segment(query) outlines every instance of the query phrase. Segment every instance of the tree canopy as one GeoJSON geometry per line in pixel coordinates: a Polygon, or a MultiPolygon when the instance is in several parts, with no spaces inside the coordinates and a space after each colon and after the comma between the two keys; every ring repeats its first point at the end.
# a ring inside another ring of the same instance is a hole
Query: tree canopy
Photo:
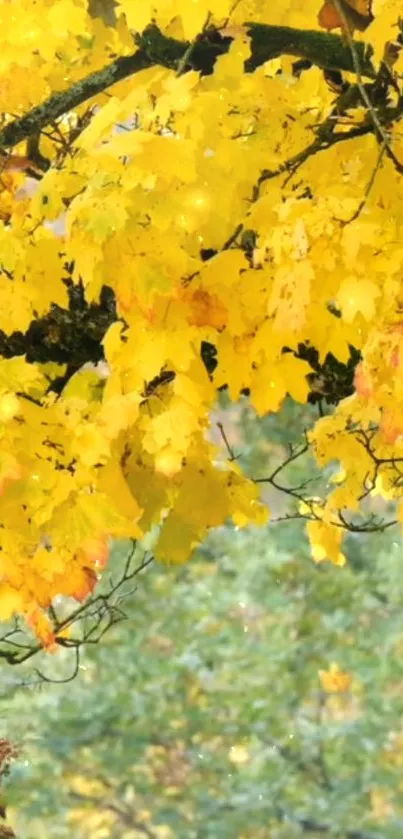
{"type": "MultiPolygon", "coordinates": [[[[265,483],[296,503],[291,514],[305,519],[314,560],[344,564],[343,539],[346,531],[383,530],[402,517],[403,363],[402,228],[403,224],[402,39],[398,0],[385,0],[377,7],[351,0],[328,0],[323,4],[301,0],[196,0],[28,0],[1,3],[0,359],[0,564],[0,619],[21,615],[47,649],[69,644],[67,633],[82,606],[64,607],[91,595],[108,558],[112,538],[138,540],[154,532],[153,554],[160,562],[185,563],[207,532],[231,519],[236,526],[265,523],[270,512],[260,490],[265,483]],[[246,397],[257,417],[278,412],[286,398],[316,407],[302,436],[270,475],[244,474],[222,424],[215,426],[213,407],[223,389],[234,403],[246,397]],[[320,493],[282,479],[281,471],[311,451],[326,477],[320,493]]],[[[35,653],[36,643],[25,650],[15,644],[1,653],[12,665],[35,653]]]]}

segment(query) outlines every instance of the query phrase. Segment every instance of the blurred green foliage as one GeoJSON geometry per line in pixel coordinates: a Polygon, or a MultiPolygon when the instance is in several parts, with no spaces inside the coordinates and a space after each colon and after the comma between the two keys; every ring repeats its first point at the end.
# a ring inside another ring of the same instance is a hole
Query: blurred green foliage
{"type": "MultiPolygon", "coordinates": [[[[26,687],[15,690],[4,667],[1,728],[22,747],[20,758],[13,766],[6,791],[16,835],[25,839],[145,839],[294,839],[321,835],[343,839],[401,839],[403,832],[403,670],[401,540],[393,528],[383,534],[348,536],[349,564],[344,568],[311,562],[302,521],[294,520],[243,531],[229,526],[213,531],[186,567],[170,568],[153,565],[137,580],[137,589],[122,605],[129,617],[82,654],[79,673],[72,682],[29,688],[35,673],[26,667],[26,687]],[[333,662],[352,679],[347,690],[334,693],[325,691],[318,671],[329,671],[333,662]]],[[[283,417],[284,422],[262,421],[253,439],[246,408],[241,418],[226,413],[231,444],[242,453],[244,467],[250,471],[273,468],[292,432],[296,442],[310,416],[283,417]]],[[[68,677],[73,665],[68,650],[55,657],[47,655],[40,669],[54,678],[68,677]]],[[[131,545],[116,544],[108,574],[116,575],[131,545]]],[[[311,462],[290,466],[293,481],[316,476],[311,462]]]]}

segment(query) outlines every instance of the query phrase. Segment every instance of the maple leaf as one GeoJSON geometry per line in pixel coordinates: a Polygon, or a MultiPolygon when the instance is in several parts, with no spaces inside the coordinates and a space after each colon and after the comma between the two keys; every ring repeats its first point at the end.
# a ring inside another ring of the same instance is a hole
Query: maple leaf
{"type": "Polygon", "coordinates": [[[367,321],[371,321],[375,314],[376,299],[380,296],[380,290],[374,282],[368,280],[351,277],[343,281],[337,295],[337,301],[341,308],[344,320],[349,323],[354,319],[357,313],[361,313],[367,321]]]}
{"type": "Polygon", "coordinates": [[[24,608],[24,600],[20,592],[3,582],[0,586],[0,614],[1,620],[7,620],[14,615],[14,613],[22,612],[24,608]]]}
{"type": "Polygon", "coordinates": [[[327,693],[343,693],[349,690],[351,686],[352,678],[350,674],[343,671],[334,661],[330,666],[328,670],[319,670],[319,677],[322,688],[327,693]]]}
{"type": "Polygon", "coordinates": [[[321,562],[327,559],[336,565],[343,566],[346,561],[344,554],[340,550],[343,534],[341,530],[323,521],[311,521],[307,523],[307,531],[311,546],[313,558],[315,562],[321,562]]]}
{"type": "Polygon", "coordinates": [[[28,625],[32,628],[43,646],[48,652],[55,652],[57,648],[56,641],[52,626],[50,621],[44,613],[38,609],[34,609],[28,613],[27,618],[28,625]]]}

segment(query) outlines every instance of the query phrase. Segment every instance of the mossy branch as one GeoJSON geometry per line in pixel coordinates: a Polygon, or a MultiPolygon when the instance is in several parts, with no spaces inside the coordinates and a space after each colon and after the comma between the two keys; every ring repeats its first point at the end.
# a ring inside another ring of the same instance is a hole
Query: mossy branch
{"type": "MultiPolygon", "coordinates": [[[[252,71],[269,59],[278,57],[284,54],[306,59],[324,69],[355,72],[352,55],[349,46],[340,36],[316,30],[303,30],[286,27],[279,27],[253,23],[248,23],[247,28],[252,40],[252,54],[246,63],[246,71],[252,71]]],[[[365,43],[356,41],[354,43],[359,62],[362,75],[371,78],[375,78],[376,72],[371,60],[373,53],[372,47],[365,43]]]]}
{"type": "MultiPolygon", "coordinates": [[[[118,82],[152,65],[162,66],[176,70],[190,44],[166,36],[155,26],[150,26],[140,35],[136,36],[137,50],[133,55],[119,57],[101,70],[93,73],[73,84],[67,90],[56,93],[24,115],[7,124],[0,132],[0,149],[11,148],[33,135],[58,118],[99,94],[118,82]]],[[[354,72],[351,51],[339,36],[322,32],[251,23],[247,23],[245,28],[251,38],[252,54],[245,64],[245,72],[251,72],[268,60],[286,54],[301,58],[328,69],[354,72]]],[[[195,69],[204,74],[212,73],[216,59],[228,51],[232,40],[228,37],[222,37],[214,30],[209,30],[194,45],[186,69],[195,69]]],[[[376,76],[371,60],[372,49],[361,42],[354,41],[362,75],[371,78],[376,76]]]]}

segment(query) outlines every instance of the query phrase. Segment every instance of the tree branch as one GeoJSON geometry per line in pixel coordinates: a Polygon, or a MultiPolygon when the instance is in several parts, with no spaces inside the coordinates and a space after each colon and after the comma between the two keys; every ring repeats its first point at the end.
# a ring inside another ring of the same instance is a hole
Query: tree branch
{"type": "Polygon", "coordinates": [[[61,365],[67,365],[66,373],[50,383],[49,389],[59,394],[71,376],[87,362],[96,363],[104,359],[102,341],[110,325],[117,320],[116,306],[113,291],[107,287],[102,287],[99,303],[87,303],[82,286],[76,285],[68,278],[65,282],[68,288],[69,307],[64,309],[55,303],[44,316],[33,319],[25,333],[16,331],[8,335],[0,329],[0,357],[7,358],[25,355],[27,362],[44,364],[51,361],[61,365]]]}
{"type": "MultiPolygon", "coordinates": [[[[125,559],[116,581],[109,579],[107,591],[91,597],[71,611],[62,619],[57,618],[54,609],[49,609],[49,615],[52,619],[56,645],[72,650],[75,654],[75,666],[73,671],[68,677],[59,680],[48,677],[36,669],[39,681],[28,685],[39,684],[43,682],[68,682],[73,680],[78,672],[80,651],[85,645],[97,644],[104,634],[115,624],[127,618],[121,607],[122,601],[133,594],[133,588],[126,587],[155,560],[153,555],[145,555],[137,566],[135,557],[136,542],[133,540],[131,549],[125,559]],[[64,636],[62,631],[75,627],[76,635],[64,636]]],[[[42,651],[44,646],[39,642],[31,642],[15,618],[14,627],[6,632],[0,639],[0,659],[14,666],[24,663],[42,651]]]]}
{"type": "Polygon", "coordinates": [[[0,147],[12,147],[16,145],[42,129],[50,123],[105,90],[112,85],[150,66],[154,63],[143,51],[139,50],[131,56],[120,57],[106,67],[87,76],[64,91],[55,93],[42,103],[34,108],[25,115],[14,120],[0,131],[0,147]]]}
{"type": "MultiPolygon", "coordinates": [[[[189,49],[189,44],[166,36],[153,24],[136,37],[137,50],[132,56],[121,56],[101,70],[91,74],[72,85],[67,90],[56,93],[24,115],[12,121],[0,131],[0,148],[11,148],[41,130],[50,123],[120,81],[142,70],[154,65],[176,70],[189,49]]],[[[354,72],[354,65],[350,49],[338,35],[312,30],[304,30],[253,23],[247,23],[245,27],[251,39],[252,54],[245,64],[245,72],[252,72],[268,60],[286,54],[306,59],[323,68],[354,72]]],[[[200,36],[189,54],[189,59],[184,69],[193,69],[205,74],[213,73],[216,58],[228,52],[233,38],[222,37],[216,30],[210,30],[200,36]]],[[[372,49],[361,42],[354,42],[362,74],[373,79],[376,75],[371,60],[372,49]]]]}
{"type": "MultiPolygon", "coordinates": [[[[354,64],[349,46],[340,36],[320,31],[295,29],[288,27],[272,26],[254,23],[247,23],[246,27],[251,38],[252,56],[247,60],[245,70],[252,71],[268,60],[285,54],[308,60],[324,69],[355,72],[354,64]]],[[[373,52],[372,47],[356,40],[354,45],[360,64],[361,74],[369,78],[375,78],[376,74],[371,59],[373,52]]]]}

